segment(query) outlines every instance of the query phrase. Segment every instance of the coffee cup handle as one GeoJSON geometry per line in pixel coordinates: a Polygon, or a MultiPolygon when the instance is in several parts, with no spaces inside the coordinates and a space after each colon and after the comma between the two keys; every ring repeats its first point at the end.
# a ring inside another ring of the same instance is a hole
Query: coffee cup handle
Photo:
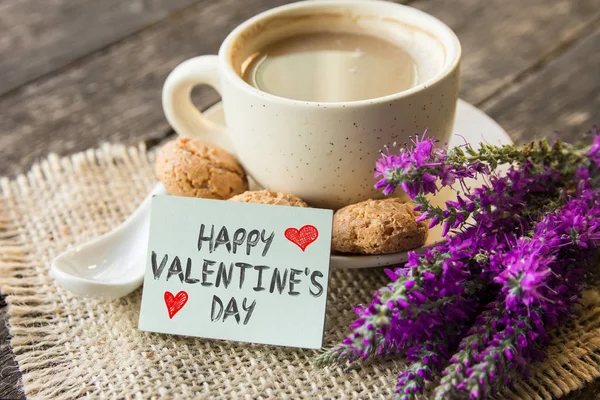
{"type": "Polygon", "coordinates": [[[193,103],[191,97],[192,90],[196,85],[206,84],[211,86],[221,94],[218,67],[218,57],[214,55],[208,55],[192,58],[181,63],[170,73],[164,84],[162,92],[162,104],[164,113],[171,127],[181,136],[185,137],[202,139],[212,142],[221,142],[226,139],[226,127],[210,120],[201,113],[193,103]]]}

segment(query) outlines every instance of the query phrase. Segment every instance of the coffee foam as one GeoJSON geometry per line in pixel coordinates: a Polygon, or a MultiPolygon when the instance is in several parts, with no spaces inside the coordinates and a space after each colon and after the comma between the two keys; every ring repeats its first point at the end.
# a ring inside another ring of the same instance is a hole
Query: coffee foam
{"type": "Polygon", "coordinates": [[[300,13],[292,15],[276,15],[253,24],[235,39],[228,50],[229,59],[237,74],[241,75],[244,62],[260,49],[274,42],[284,38],[306,33],[337,32],[352,33],[375,36],[395,44],[411,54],[418,66],[419,83],[423,83],[437,75],[446,61],[446,54],[443,44],[431,33],[426,30],[392,17],[386,16],[363,14],[356,14],[349,11],[345,12],[317,12],[308,13],[300,13]]]}

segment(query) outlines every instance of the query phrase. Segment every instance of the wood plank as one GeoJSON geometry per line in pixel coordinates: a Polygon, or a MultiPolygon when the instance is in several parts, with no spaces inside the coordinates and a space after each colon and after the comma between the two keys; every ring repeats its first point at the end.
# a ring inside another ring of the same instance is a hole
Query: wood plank
{"type": "Polygon", "coordinates": [[[0,295],[0,399],[20,400],[26,398],[21,390],[20,377],[20,373],[12,351],[9,345],[9,334],[6,326],[7,316],[7,307],[3,297],[0,295]]]}
{"type": "Polygon", "coordinates": [[[0,94],[6,92],[123,38],[144,27],[166,17],[173,12],[193,4],[197,0],[134,0],[130,1],[114,0],[91,1],[87,0],[30,0],[6,1],[0,3],[0,94]]]}
{"type": "MultiPolygon", "coordinates": [[[[221,42],[234,27],[254,14],[289,1],[285,0],[245,0],[242,8],[238,0],[201,0],[198,4],[144,31],[134,35],[68,68],[64,72],[33,83],[2,97],[0,101],[0,148],[3,154],[0,175],[22,171],[48,152],[67,153],[82,150],[103,141],[130,143],[164,136],[170,130],[163,115],[160,102],[161,88],[168,73],[181,61],[200,54],[215,54],[221,42]]],[[[214,91],[201,89],[197,98],[199,106],[205,106],[218,100],[214,91]]]]}
{"type": "Polygon", "coordinates": [[[600,125],[600,29],[579,42],[535,74],[515,85],[498,97],[484,104],[484,109],[506,129],[512,138],[519,143],[537,138],[550,137],[556,129],[561,139],[571,142],[582,138],[584,132],[591,130],[593,124],[600,125]]]}
{"type": "MultiPolygon", "coordinates": [[[[204,0],[175,16],[71,66],[62,73],[33,83],[0,99],[1,118],[0,123],[0,147],[5,155],[0,174],[20,172],[49,151],[65,153],[81,150],[104,140],[132,143],[142,139],[162,138],[169,130],[160,107],[160,88],[167,74],[178,62],[195,55],[216,52],[221,41],[231,29],[244,19],[260,11],[290,1],[282,0],[248,0],[242,7],[234,0],[215,2],[204,0]]],[[[456,30],[464,46],[463,81],[463,97],[476,104],[509,83],[554,49],[561,40],[569,40],[597,15],[599,0],[557,0],[549,4],[544,0],[528,0],[528,7],[522,7],[520,0],[465,0],[450,2],[443,0],[429,0],[413,4],[440,17],[456,30]]],[[[199,90],[198,105],[205,106],[218,99],[213,91],[199,90]]]]}
{"type": "Polygon", "coordinates": [[[463,47],[462,80],[461,96],[469,102],[478,104],[511,84],[515,79],[553,54],[567,43],[575,38],[588,34],[600,16],[600,0],[485,0],[462,0],[458,1],[438,0],[428,0],[420,2],[414,2],[413,6],[430,13],[448,24],[457,34],[463,47]]]}

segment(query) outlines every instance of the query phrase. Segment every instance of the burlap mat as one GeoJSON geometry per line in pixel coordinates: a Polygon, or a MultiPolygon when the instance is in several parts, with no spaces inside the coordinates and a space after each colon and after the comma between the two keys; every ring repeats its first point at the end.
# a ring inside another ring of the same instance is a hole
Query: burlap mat
{"type": "MultiPolygon", "coordinates": [[[[0,286],[8,298],[12,344],[23,375],[25,393],[32,399],[117,398],[386,398],[392,394],[398,374],[404,366],[400,360],[379,361],[347,370],[341,368],[315,369],[310,364],[314,351],[172,336],[141,332],[137,328],[141,290],[116,301],[105,301],[76,297],[59,287],[48,274],[50,260],[65,249],[108,231],[119,223],[138,205],[155,183],[152,168],[154,154],[144,149],[108,145],[63,160],[53,155],[33,168],[27,175],[1,181],[0,230],[0,286]]],[[[534,366],[530,377],[519,382],[501,397],[512,399],[550,399],[580,388],[600,375],[600,294],[593,291],[587,294],[578,319],[561,327],[547,361],[534,366]]],[[[354,318],[353,305],[368,302],[373,291],[385,283],[386,278],[380,269],[372,270],[332,270],[330,281],[325,341],[329,345],[341,340],[347,332],[347,326],[354,318]]]]}

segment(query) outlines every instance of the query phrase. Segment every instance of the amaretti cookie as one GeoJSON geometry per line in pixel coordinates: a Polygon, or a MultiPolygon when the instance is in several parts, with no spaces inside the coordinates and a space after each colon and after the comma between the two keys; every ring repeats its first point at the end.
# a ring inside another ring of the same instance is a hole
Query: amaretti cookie
{"type": "Polygon", "coordinates": [[[157,177],[163,184],[169,194],[180,196],[216,199],[228,199],[233,196],[241,193],[248,189],[248,183],[245,171],[234,156],[221,148],[198,139],[179,138],[165,144],[161,150],[155,165],[155,170],[157,177]]]}
{"type": "Polygon", "coordinates": [[[251,203],[269,204],[276,205],[300,207],[308,207],[308,205],[300,198],[294,195],[266,190],[262,190],[260,191],[247,191],[241,194],[235,196],[229,199],[231,201],[251,203]]]}
{"type": "Polygon", "coordinates": [[[425,243],[428,235],[428,229],[426,221],[418,222],[414,221],[419,214],[413,210],[415,204],[395,198],[389,198],[380,200],[368,200],[339,209],[334,215],[333,220],[332,249],[336,252],[366,254],[383,254],[404,251],[420,247],[425,243]]]}

